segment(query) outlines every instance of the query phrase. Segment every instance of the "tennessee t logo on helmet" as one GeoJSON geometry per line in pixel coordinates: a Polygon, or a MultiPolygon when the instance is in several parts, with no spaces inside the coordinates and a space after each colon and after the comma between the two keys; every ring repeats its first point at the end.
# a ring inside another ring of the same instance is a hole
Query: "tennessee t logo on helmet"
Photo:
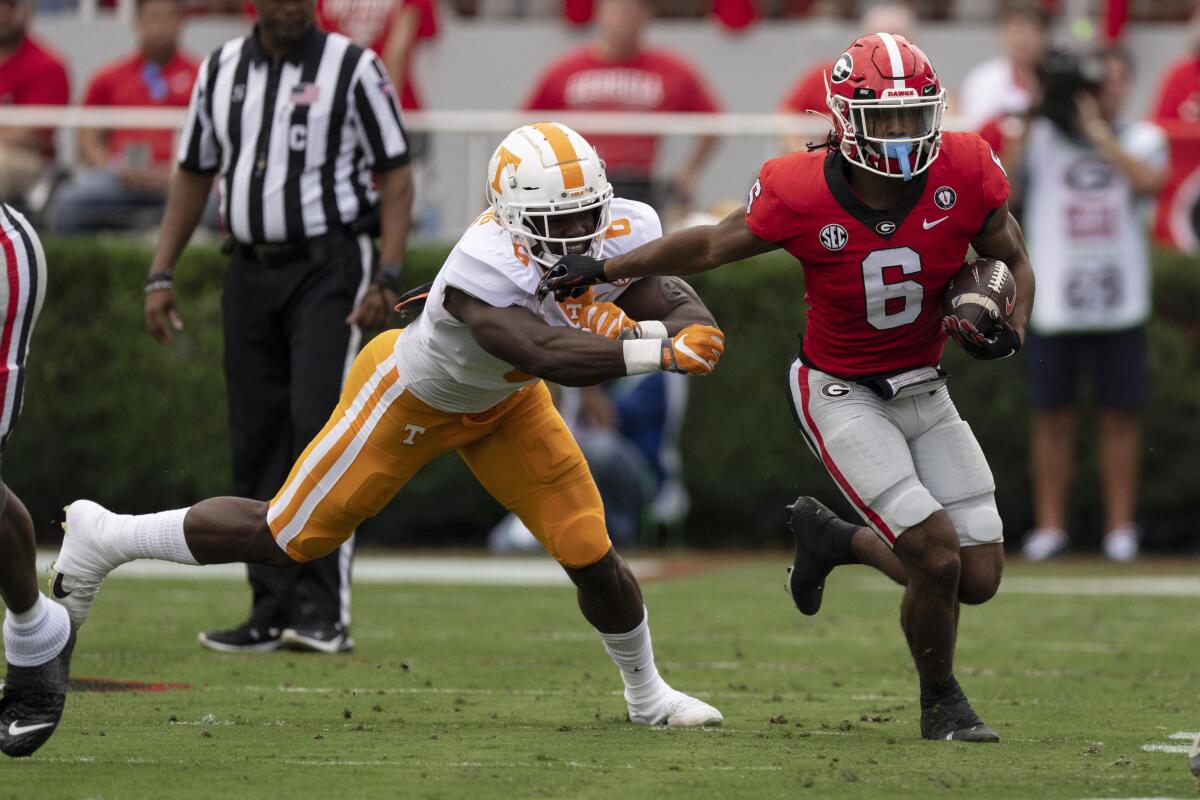
{"type": "Polygon", "coordinates": [[[835,122],[838,145],[843,155],[852,163],[876,174],[908,180],[926,170],[936,158],[940,149],[942,120],[946,103],[946,94],[929,60],[921,50],[901,36],[880,32],[861,36],[838,58],[826,80],[827,102],[835,122]]]}

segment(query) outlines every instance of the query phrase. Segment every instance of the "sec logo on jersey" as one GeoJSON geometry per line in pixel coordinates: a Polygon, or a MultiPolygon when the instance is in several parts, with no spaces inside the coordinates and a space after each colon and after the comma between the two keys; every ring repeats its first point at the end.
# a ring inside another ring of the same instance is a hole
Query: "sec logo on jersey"
{"type": "Polygon", "coordinates": [[[937,189],[934,195],[934,200],[935,204],[940,210],[949,210],[956,204],[957,196],[953,188],[946,186],[942,186],[937,189]]]}
{"type": "Polygon", "coordinates": [[[830,224],[823,227],[819,234],[819,239],[822,245],[829,250],[834,251],[838,251],[844,248],[848,241],[848,235],[846,230],[841,224],[830,224]]]}

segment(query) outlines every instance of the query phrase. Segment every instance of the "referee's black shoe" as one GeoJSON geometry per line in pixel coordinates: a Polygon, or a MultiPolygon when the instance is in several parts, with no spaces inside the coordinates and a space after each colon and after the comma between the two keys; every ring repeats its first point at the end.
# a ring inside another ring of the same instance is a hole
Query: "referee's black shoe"
{"type": "Polygon", "coordinates": [[[354,643],[344,626],[338,622],[312,621],[287,628],[282,632],[281,643],[290,650],[317,652],[331,654],[348,653],[353,649],[354,643]]]}
{"type": "Polygon", "coordinates": [[[814,615],[820,610],[827,575],[838,565],[857,563],[849,544],[854,529],[816,499],[802,496],[788,507],[787,527],[793,535],[796,549],[793,566],[788,568],[788,577],[785,588],[798,609],[805,615],[814,615]]]}
{"type": "Polygon", "coordinates": [[[253,620],[248,620],[240,626],[232,629],[202,632],[198,636],[198,641],[205,647],[218,652],[267,652],[275,650],[282,646],[281,638],[282,628],[259,624],[253,620]]]}
{"type": "Polygon", "coordinates": [[[76,640],[76,633],[72,630],[66,644],[58,655],[44,664],[32,667],[8,665],[0,707],[0,751],[11,757],[28,757],[51,737],[62,717],[68,686],[70,661],[76,640]]]}

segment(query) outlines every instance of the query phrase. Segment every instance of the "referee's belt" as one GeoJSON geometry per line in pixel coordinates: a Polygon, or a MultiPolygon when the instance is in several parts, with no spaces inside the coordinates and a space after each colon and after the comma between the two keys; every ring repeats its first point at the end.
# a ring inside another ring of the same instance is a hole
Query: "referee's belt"
{"type": "Polygon", "coordinates": [[[222,248],[224,253],[235,256],[243,261],[257,263],[271,267],[285,266],[296,263],[317,260],[323,260],[330,255],[332,250],[353,240],[351,232],[344,230],[338,230],[323,235],[293,242],[250,244],[239,242],[232,238],[227,239],[222,248]]]}

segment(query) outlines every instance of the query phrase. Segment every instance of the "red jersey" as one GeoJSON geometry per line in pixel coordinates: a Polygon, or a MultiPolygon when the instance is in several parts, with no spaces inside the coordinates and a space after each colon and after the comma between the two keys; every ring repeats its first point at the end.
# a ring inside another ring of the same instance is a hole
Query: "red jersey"
{"type": "Polygon", "coordinates": [[[779,244],[803,264],[808,314],[803,346],[805,359],[820,370],[850,378],[939,363],[946,337],[941,328],[943,292],[962,266],[969,244],[1008,197],[1009,185],[1004,171],[986,143],[977,134],[945,132],[939,157],[909,184],[899,206],[887,212],[868,208],[851,189],[845,170],[854,168],[839,153],[797,152],[765,163],[752,189],[746,217],[750,232],[762,239],[779,244]]]}
{"type": "MultiPolygon", "coordinates": [[[[26,35],[14,53],[0,63],[0,105],[66,105],[69,101],[69,88],[67,72],[63,62],[58,56],[26,35]]],[[[47,159],[54,156],[54,129],[44,129],[42,153],[47,159]]]]}
{"type": "MultiPolygon", "coordinates": [[[[370,48],[382,57],[391,31],[392,23],[399,8],[412,6],[418,11],[418,25],[415,38],[419,41],[437,36],[436,2],[432,0],[317,0],[316,13],[319,27],[324,30],[343,34],[361,46],[370,48]]],[[[401,108],[408,110],[416,110],[422,107],[412,79],[412,57],[416,48],[410,48],[405,66],[403,87],[399,87],[401,108]]]]}
{"type": "MultiPolygon", "coordinates": [[[[604,60],[596,56],[590,45],[556,60],[543,72],[524,108],[528,110],[555,111],[686,112],[717,112],[719,108],[702,78],[686,61],[662,50],[644,50],[629,60],[618,62],[604,60]]],[[[595,135],[583,133],[605,161],[608,175],[648,177],[653,173],[658,137],[650,135],[595,135]]]]}
{"type": "MultiPolygon", "coordinates": [[[[197,61],[177,52],[164,66],[148,61],[139,52],[103,67],[92,79],[85,93],[84,106],[140,106],[187,107],[198,68],[197,61]]],[[[174,132],[161,129],[113,129],[108,132],[108,146],[114,159],[121,161],[137,161],[143,166],[172,162],[174,132]]]]}

